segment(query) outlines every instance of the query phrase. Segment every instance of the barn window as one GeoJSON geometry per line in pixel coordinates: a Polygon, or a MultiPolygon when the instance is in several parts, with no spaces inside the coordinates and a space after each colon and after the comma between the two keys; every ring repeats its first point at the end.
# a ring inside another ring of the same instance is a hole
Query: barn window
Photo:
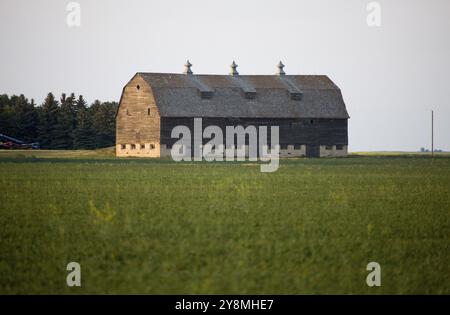
{"type": "Polygon", "coordinates": [[[328,145],[326,145],[325,148],[327,150],[332,150],[332,146],[328,145]]]}
{"type": "Polygon", "coordinates": [[[336,145],[336,150],[343,150],[344,148],[344,146],[342,145],[336,145]]]}
{"type": "Polygon", "coordinates": [[[136,149],[136,145],[135,144],[131,144],[131,148],[132,150],[136,149]]]}
{"type": "Polygon", "coordinates": [[[150,111],[150,106],[147,110],[147,115],[150,115],[151,109],[150,111]]]}
{"type": "Polygon", "coordinates": [[[295,100],[300,101],[302,98],[302,93],[300,92],[291,92],[290,94],[291,100],[295,100]]]}
{"type": "Polygon", "coordinates": [[[256,97],[256,92],[252,91],[249,91],[245,92],[245,98],[248,99],[255,99],[256,97]]]}
{"type": "Polygon", "coordinates": [[[202,99],[211,99],[213,96],[213,91],[200,91],[200,95],[202,99]]]}
{"type": "Polygon", "coordinates": [[[145,149],[145,144],[140,144],[140,148],[142,149],[145,149]]]}
{"type": "Polygon", "coordinates": [[[301,144],[294,144],[294,150],[301,150],[301,144]]]}
{"type": "Polygon", "coordinates": [[[150,149],[152,149],[150,150],[155,149],[155,145],[152,143],[151,145],[150,143],[150,149]]]}
{"type": "Polygon", "coordinates": [[[125,144],[121,144],[121,149],[124,150],[126,149],[126,145],[125,144]]]}
{"type": "Polygon", "coordinates": [[[137,90],[140,90],[140,85],[138,85],[136,86],[137,90]]]}
{"type": "Polygon", "coordinates": [[[293,129],[297,128],[301,126],[301,122],[299,121],[295,121],[290,123],[290,128],[293,129]]]}

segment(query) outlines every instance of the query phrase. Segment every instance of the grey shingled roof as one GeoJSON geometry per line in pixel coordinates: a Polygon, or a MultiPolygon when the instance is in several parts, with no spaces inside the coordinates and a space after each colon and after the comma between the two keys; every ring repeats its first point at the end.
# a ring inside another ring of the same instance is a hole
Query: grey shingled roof
{"type": "Polygon", "coordinates": [[[340,90],[327,76],[317,75],[240,75],[236,76],[226,75],[194,75],[163,73],[138,73],[151,87],[161,116],[166,117],[237,117],[272,118],[349,118],[340,90]],[[256,91],[256,97],[252,99],[247,99],[244,93],[249,91],[256,91]],[[209,92],[213,92],[212,98],[202,99],[201,92],[209,92]],[[292,99],[290,94],[301,92],[301,100],[292,99]]]}

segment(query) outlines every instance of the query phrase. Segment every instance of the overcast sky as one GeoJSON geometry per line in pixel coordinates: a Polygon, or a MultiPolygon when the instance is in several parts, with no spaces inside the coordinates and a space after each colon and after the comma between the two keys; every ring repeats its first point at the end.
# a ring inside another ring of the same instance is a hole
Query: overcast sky
{"type": "Polygon", "coordinates": [[[118,101],[122,88],[137,71],[181,73],[186,59],[192,61],[194,73],[228,74],[231,61],[236,60],[240,74],[273,74],[278,60],[284,61],[286,74],[327,74],[341,89],[351,118],[349,122],[349,147],[350,151],[371,150],[417,150],[421,147],[430,147],[430,110],[435,109],[435,143],[437,148],[450,150],[450,0],[393,0],[377,1],[381,7],[381,23],[380,27],[367,25],[367,17],[374,10],[366,11],[369,1],[361,0],[272,0],[215,0],[149,0],[145,1],[129,0],[78,1],[81,9],[81,27],[68,27],[66,5],[71,1],[55,0],[0,0],[0,93],[23,94],[40,104],[49,91],[59,94],[63,92],[81,94],[90,102],[96,99],[118,101]]]}

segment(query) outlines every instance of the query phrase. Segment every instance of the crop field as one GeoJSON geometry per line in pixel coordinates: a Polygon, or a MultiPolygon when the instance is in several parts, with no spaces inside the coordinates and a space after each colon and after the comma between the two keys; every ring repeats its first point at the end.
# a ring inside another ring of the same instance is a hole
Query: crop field
{"type": "Polygon", "coordinates": [[[304,159],[281,159],[278,172],[261,174],[259,164],[247,162],[177,162],[169,160],[114,158],[109,150],[99,152],[53,151],[0,151],[0,294],[28,293],[51,294],[110,293],[177,294],[401,294],[450,294],[450,156],[442,154],[432,159],[421,155],[356,155],[346,158],[304,159]],[[367,264],[374,261],[381,265],[381,287],[367,287],[367,264]],[[81,287],[67,287],[67,264],[73,261],[81,265],[81,287]]]}

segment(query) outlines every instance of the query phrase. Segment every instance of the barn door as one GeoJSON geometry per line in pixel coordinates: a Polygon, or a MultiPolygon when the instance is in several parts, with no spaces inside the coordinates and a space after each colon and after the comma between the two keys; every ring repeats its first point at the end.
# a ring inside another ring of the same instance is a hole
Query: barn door
{"type": "Polygon", "coordinates": [[[311,144],[307,144],[306,147],[306,156],[309,157],[320,157],[320,147],[319,145],[311,144]]]}

